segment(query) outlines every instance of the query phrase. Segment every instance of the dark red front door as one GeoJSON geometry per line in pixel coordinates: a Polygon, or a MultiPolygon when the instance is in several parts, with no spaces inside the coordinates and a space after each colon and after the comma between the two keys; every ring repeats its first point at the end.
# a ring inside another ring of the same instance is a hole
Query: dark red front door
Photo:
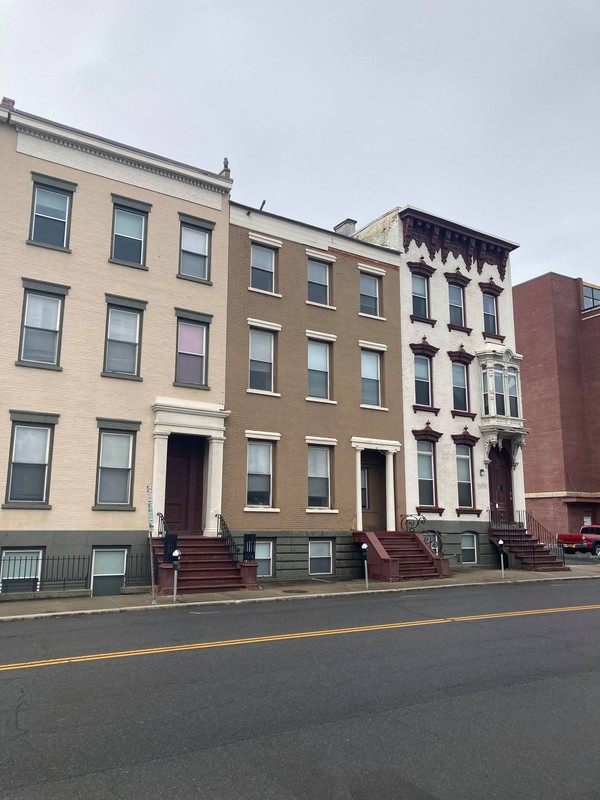
{"type": "Polygon", "coordinates": [[[512,459],[510,441],[504,440],[502,450],[495,446],[490,449],[489,480],[491,518],[501,522],[513,522],[514,516],[512,497],[512,459]]]}
{"type": "Polygon", "coordinates": [[[165,517],[170,530],[175,531],[202,531],[204,439],[200,437],[171,434],[168,441],[166,486],[165,495],[165,517]]]}

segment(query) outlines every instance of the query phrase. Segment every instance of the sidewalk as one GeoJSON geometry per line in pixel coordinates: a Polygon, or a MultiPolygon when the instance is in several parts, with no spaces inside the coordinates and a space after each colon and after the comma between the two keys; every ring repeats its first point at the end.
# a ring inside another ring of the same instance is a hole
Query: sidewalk
{"type": "Polygon", "coordinates": [[[389,592],[402,592],[420,590],[438,590],[444,588],[501,584],[588,579],[600,578],[600,561],[587,561],[579,565],[571,565],[571,572],[540,573],[517,570],[505,570],[503,581],[501,570],[465,568],[446,578],[421,581],[415,580],[394,583],[370,582],[367,591],[364,580],[340,581],[315,580],[290,584],[266,584],[258,590],[247,590],[216,592],[190,595],[179,595],[174,603],[172,596],[157,596],[154,604],[150,594],[128,594],[106,597],[68,597],[27,600],[13,600],[0,602],[0,623],[26,619],[66,616],[175,608],[212,604],[232,604],[344,596],[362,593],[389,592]]]}

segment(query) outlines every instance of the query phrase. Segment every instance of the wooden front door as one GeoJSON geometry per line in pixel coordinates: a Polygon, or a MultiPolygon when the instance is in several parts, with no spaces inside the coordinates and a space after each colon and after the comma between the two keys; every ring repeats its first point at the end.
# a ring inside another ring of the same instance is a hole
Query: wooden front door
{"type": "Polygon", "coordinates": [[[166,486],[165,491],[165,517],[170,530],[175,531],[195,531],[202,534],[203,491],[204,440],[202,437],[171,434],[168,441],[166,486]]]}
{"type": "Polygon", "coordinates": [[[385,456],[374,450],[363,450],[361,461],[362,484],[361,490],[363,530],[372,531],[382,531],[386,529],[385,461],[385,456]]]}
{"type": "Polygon", "coordinates": [[[505,439],[501,450],[496,445],[490,449],[489,482],[491,519],[501,522],[514,522],[514,516],[512,490],[512,466],[511,443],[505,439]]]}

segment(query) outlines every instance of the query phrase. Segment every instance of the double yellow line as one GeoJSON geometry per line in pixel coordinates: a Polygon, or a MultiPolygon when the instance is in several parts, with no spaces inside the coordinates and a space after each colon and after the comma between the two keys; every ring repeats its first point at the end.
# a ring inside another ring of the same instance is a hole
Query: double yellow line
{"type": "Polygon", "coordinates": [[[65,665],[160,654],[186,652],[223,647],[269,643],[330,636],[393,630],[451,623],[489,620],[594,610],[600,610],[600,604],[551,608],[451,617],[394,623],[282,634],[269,636],[253,637],[170,646],[92,654],[7,664],[0,664],[0,672],[52,666],[65,665]]]}

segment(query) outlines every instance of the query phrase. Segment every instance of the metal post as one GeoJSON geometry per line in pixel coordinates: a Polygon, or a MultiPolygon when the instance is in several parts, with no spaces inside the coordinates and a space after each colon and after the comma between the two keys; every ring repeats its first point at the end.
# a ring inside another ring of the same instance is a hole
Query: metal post
{"type": "Polygon", "coordinates": [[[501,538],[498,542],[501,564],[502,580],[505,576],[504,571],[504,548],[503,550],[504,543],[502,539],[501,538]]]}
{"type": "Polygon", "coordinates": [[[367,543],[363,543],[361,547],[364,567],[365,585],[366,590],[369,588],[368,571],[368,565],[367,561],[368,557],[368,547],[367,543]]]}
{"type": "Polygon", "coordinates": [[[181,554],[179,550],[174,550],[172,555],[173,561],[173,602],[176,602],[177,596],[177,588],[178,572],[180,564],[180,558],[181,554]]]}

